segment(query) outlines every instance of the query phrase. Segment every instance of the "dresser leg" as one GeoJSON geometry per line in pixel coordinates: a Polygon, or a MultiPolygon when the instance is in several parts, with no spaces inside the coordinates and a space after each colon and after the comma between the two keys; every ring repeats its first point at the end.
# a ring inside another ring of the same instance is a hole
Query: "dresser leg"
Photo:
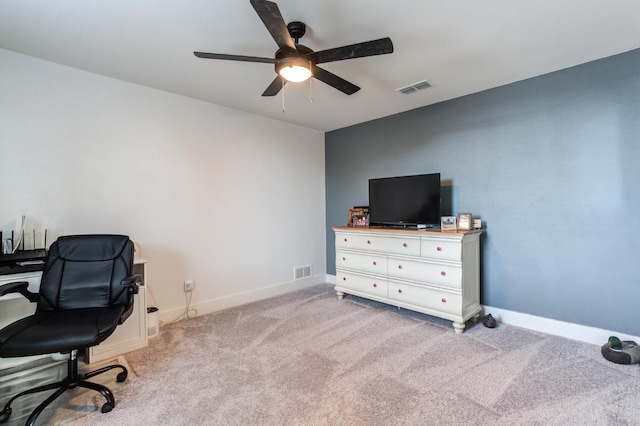
{"type": "Polygon", "coordinates": [[[464,323],[456,322],[454,320],[453,325],[454,329],[456,334],[462,334],[465,328],[465,324],[464,323]]]}
{"type": "Polygon", "coordinates": [[[337,291],[336,294],[337,292],[337,296],[341,301],[344,298],[345,294],[343,292],[337,291]]]}

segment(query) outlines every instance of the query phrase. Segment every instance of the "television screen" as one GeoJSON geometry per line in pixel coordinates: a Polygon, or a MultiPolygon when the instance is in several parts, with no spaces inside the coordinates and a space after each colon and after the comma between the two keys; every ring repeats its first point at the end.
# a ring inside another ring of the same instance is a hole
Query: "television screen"
{"type": "Polygon", "coordinates": [[[440,173],[372,179],[369,180],[369,203],[370,225],[384,225],[414,227],[422,228],[427,227],[432,228],[440,226],[440,206],[441,200],[440,173]]]}

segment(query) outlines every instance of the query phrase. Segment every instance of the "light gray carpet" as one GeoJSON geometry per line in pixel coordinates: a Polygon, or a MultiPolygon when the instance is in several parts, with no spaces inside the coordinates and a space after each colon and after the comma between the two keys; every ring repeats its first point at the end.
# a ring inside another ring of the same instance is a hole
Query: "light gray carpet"
{"type": "MultiPolygon", "coordinates": [[[[20,367],[0,372],[0,408],[3,408],[9,398],[24,390],[62,380],[67,374],[67,361],[54,361],[50,359],[41,359],[20,367]]],[[[67,391],[58,398],[55,403],[48,408],[38,417],[37,425],[61,425],[68,424],[71,420],[100,409],[106,401],[100,393],[82,388],[76,388],[72,391],[67,391]]],[[[23,396],[16,400],[12,405],[12,412],[7,423],[2,426],[23,426],[33,410],[54,391],[47,391],[23,396]]],[[[124,356],[120,356],[115,359],[93,364],[89,367],[81,363],[79,367],[81,372],[91,371],[107,365],[118,363],[130,369],[124,356]]],[[[107,373],[93,377],[90,381],[112,387],[115,383],[115,376],[120,370],[111,373],[107,373]]]]}
{"type": "Polygon", "coordinates": [[[600,347],[503,325],[491,330],[478,323],[457,336],[448,322],[351,297],[339,301],[331,287],[322,286],[165,326],[148,347],[125,355],[133,374],[124,384],[110,383],[118,404],[111,413],[81,412],[71,425],[134,425],[151,424],[176,425],[640,425],[640,367],[615,365],[600,356],[600,347]]]}

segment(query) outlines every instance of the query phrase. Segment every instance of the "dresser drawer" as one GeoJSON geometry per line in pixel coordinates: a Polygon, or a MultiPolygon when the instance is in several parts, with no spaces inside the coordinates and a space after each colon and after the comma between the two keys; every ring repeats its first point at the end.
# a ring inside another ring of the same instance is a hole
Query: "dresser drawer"
{"type": "Polygon", "coordinates": [[[354,270],[383,275],[387,275],[387,257],[383,255],[377,255],[374,253],[370,254],[358,254],[350,252],[336,250],[336,268],[341,268],[354,270]]]}
{"type": "Polygon", "coordinates": [[[439,260],[443,260],[460,262],[462,259],[462,245],[460,240],[454,240],[432,239],[424,236],[421,240],[421,246],[420,255],[423,257],[439,260]]]}
{"type": "Polygon", "coordinates": [[[396,283],[391,280],[388,284],[388,298],[395,301],[439,311],[455,315],[460,315],[462,308],[462,299],[461,295],[413,285],[396,283]]]}
{"type": "Polygon", "coordinates": [[[387,236],[375,234],[359,233],[336,233],[336,239],[335,244],[337,249],[348,249],[391,254],[398,254],[412,256],[420,256],[421,243],[419,237],[415,236],[387,236]]]}
{"type": "Polygon", "coordinates": [[[336,286],[381,297],[387,297],[387,289],[388,283],[386,279],[370,277],[363,275],[353,274],[345,271],[337,270],[336,277],[336,286]]]}
{"type": "Polygon", "coordinates": [[[389,277],[394,277],[408,280],[428,283],[443,286],[450,287],[454,289],[460,289],[462,285],[462,272],[461,267],[436,263],[417,261],[406,259],[388,258],[388,273],[389,277]]]}

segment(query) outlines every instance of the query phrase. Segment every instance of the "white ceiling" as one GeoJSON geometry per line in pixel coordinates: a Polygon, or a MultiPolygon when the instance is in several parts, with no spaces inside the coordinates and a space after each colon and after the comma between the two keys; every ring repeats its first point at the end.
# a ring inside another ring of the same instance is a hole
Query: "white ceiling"
{"type": "Polygon", "coordinates": [[[0,0],[0,47],[17,52],[111,77],[323,131],[328,131],[484,90],[630,50],[640,47],[640,0],[413,0],[383,1],[361,0],[276,0],[286,22],[298,20],[307,23],[307,34],[299,41],[315,51],[386,37],[392,38],[395,50],[393,54],[322,64],[324,68],[361,87],[356,94],[348,96],[316,80],[312,80],[313,103],[309,103],[309,83],[287,84],[283,112],[283,96],[261,97],[262,93],[276,75],[271,64],[200,59],[193,56],[193,51],[272,57],[278,47],[247,0],[0,0]],[[434,87],[409,95],[401,94],[394,89],[427,79],[434,87]]]}

